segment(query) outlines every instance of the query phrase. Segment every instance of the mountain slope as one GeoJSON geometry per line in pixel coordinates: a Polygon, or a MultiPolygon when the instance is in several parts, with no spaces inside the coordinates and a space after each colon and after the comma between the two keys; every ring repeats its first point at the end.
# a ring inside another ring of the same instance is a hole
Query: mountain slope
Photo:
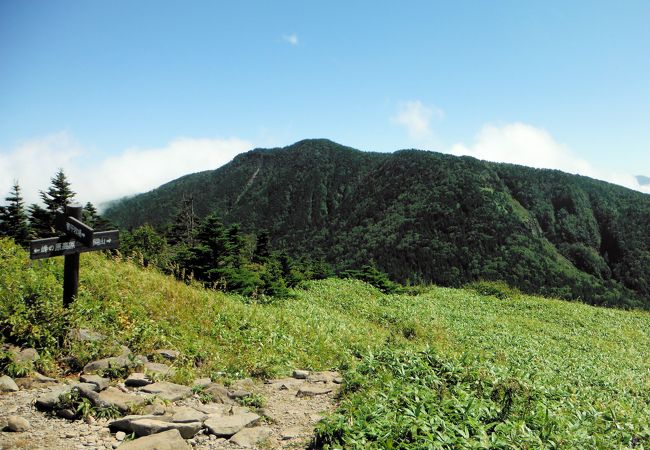
{"type": "Polygon", "coordinates": [[[406,150],[388,154],[362,152],[324,140],[306,140],[281,149],[257,149],[238,156],[232,162],[216,170],[185,176],[150,192],[117,203],[106,211],[106,216],[127,229],[147,222],[163,228],[175,214],[184,196],[193,196],[198,216],[217,210],[226,223],[238,222],[248,232],[270,231],[275,248],[284,248],[297,257],[324,258],[338,269],[356,268],[371,261],[399,281],[459,286],[476,279],[503,280],[529,293],[580,299],[596,304],[650,307],[650,196],[591,179],[548,170],[540,170],[424,151],[406,150]]]}

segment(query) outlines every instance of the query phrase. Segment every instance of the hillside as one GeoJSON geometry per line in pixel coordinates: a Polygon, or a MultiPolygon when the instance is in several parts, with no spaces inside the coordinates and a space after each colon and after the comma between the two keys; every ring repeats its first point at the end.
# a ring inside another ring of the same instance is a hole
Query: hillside
{"type": "Polygon", "coordinates": [[[650,435],[647,419],[650,415],[650,313],[623,311],[522,295],[509,291],[494,291],[498,296],[482,295],[473,290],[430,287],[415,295],[386,295],[359,281],[331,279],[308,283],[293,292],[294,298],[263,303],[178,282],[153,270],[142,270],[132,263],[95,254],[82,254],[80,296],[66,316],[61,309],[62,258],[30,263],[25,252],[7,240],[0,240],[0,326],[3,342],[35,346],[43,356],[38,367],[51,375],[60,375],[58,363],[70,353],[83,364],[112,350],[92,342],[58,345],[68,326],[88,328],[112,337],[141,355],[161,346],[178,350],[183,356],[176,361],[176,382],[186,382],[200,376],[232,380],[248,376],[263,378],[287,374],[297,366],[312,370],[333,369],[345,372],[341,407],[317,426],[317,443],[327,448],[384,448],[417,449],[436,445],[442,448],[648,448],[650,435]]]}
{"type": "Polygon", "coordinates": [[[555,171],[484,162],[476,159],[408,149],[390,154],[362,152],[324,140],[306,140],[281,149],[256,149],[241,155],[220,169],[184,176],[150,192],[114,204],[105,213],[108,218],[127,230],[147,222],[163,230],[179,209],[183,198],[193,197],[195,210],[200,217],[216,210],[226,223],[240,223],[244,231],[257,234],[268,229],[275,248],[286,249],[296,258],[325,259],[338,270],[357,268],[370,262],[402,283],[432,283],[456,287],[477,279],[503,280],[529,293],[575,299],[601,305],[650,307],[650,196],[607,183],[555,171]]]}

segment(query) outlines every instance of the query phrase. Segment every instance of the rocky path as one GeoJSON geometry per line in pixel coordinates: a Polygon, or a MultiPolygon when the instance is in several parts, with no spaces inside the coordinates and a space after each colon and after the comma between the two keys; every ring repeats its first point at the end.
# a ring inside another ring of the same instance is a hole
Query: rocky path
{"type": "MultiPolygon", "coordinates": [[[[194,388],[157,380],[161,377],[140,373],[131,374],[125,381],[117,382],[89,374],[83,375],[79,379],[53,380],[35,374],[28,378],[17,379],[18,387],[7,376],[0,380],[0,441],[0,449],[121,449],[126,450],[165,449],[239,449],[244,448],[263,449],[306,448],[311,441],[315,424],[327,413],[334,410],[341,380],[336,372],[310,373],[296,370],[293,377],[257,382],[247,379],[238,381],[227,387],[207,379],[196,380],[194,388]],[[121,411],[120,417],[115,419],[101,418],[101,411],[121,411]],[[73,410],[79,405],[96,408],[85,415],[73,410]],[[77,399],[71,404],[69,398],[77,399]]],[[[165,370],[164,364],[157,369],[165,370]]]]}

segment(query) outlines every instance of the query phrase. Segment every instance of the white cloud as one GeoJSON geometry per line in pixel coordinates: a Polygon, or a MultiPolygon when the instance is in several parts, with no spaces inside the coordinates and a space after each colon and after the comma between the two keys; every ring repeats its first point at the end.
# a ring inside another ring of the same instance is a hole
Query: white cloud
{"type": "Polygon", "coordinates": [[[492,125],[485,125],[478,134],[471,147],[459,142],[446,151],[457,156],[466,155],[485,160],[518,164],[538,168],[555,169],[570,173],[578,174],[610,182],[643,192],[650,193],[650,186],[641,186],[635,176],[629,174],[612,172],[595,167],[589,162],[575,155],[567,145],[557,142],[546,130],[522,123],[513,123],[500,126],[492,125]]]}
{"type": "Polygon", "coordinates": [[[129,148],[117,155],[97,161],[89,161],[87,152],[67,133],[58,133],[53,135],[27,141],[19,145],[12,151],[5,154],[0,153],[0,192],[8,192],[14,179],[18,179],[27,203],[39,202],[38,191],[48,189],[51,178],[58,168],[63,168],[79,201],[83,203],[90,201],[97,205],[109,200],[150,190],[164,183],[189,173],[216,168],[228,162],[238,154],[251,149],[253,145],[249,142],[238,138],[218,139],[177,138],[161,148],[129,148]]]}
{"type": "Polygon", "coordinates": [[[412,139],[421,141],[429,139],[433,136],[433,132],[431,128],[431,121],[433,118],[442,119],[444,115],[443,111],[438,108],[424,105],[421,101],[411,101],[401,102],[398,106],[398,110],[397,115],[392,118],[393,122],[405,128],[412,139]]]}
{"type": "Polygon", "coordinates": [[[297,34],[295,33],[290,33],[292,34],[284,35],[283,34],[282,39],[286,42],[293,46],[297,46],[299,43],[299,39],[297,34]]]}

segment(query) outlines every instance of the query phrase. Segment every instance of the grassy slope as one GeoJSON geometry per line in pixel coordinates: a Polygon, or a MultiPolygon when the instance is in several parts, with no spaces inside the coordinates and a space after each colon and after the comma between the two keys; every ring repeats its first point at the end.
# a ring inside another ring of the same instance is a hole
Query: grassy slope
{"type": "MultiPolygon", "coordinates": [[[[347,399],[340,410],[346,426],[336,417],[324,425],[322,432],[332,446],[373,447],[425,448],[432,436],[403,436],[394,423],[386,424],[362,408],[405,416],[391,401],[412,389],[420,405],[431,387],[405,373],[397,376],[371,356],[392,352],[407,363],[399,370],[415,368],[421,351],[427,351],[465,375],[451,377],[469,385],[449,392],[461,409],[485,402],[485,412],[476,412],[478,424],[469,425],[469,435],[462,442],[476,442],[476,447],[501,445],[487,443],[485,435],[501,435],[504,447],[530,438],[529,446],[614,447],[631,444],[648,446],[650,407],[650,313],[595,308],[581,304],[524,296],[501,300],[468,291],[433,287],[416,296],[387,296],[357,281],[328,280],[309,283],[304,290],[295,290],[296,298],[265,304],[185,285],[154,271],[144,270],[129,262],[115,261],[96,254],[83,254],[80,295],[69,317],[73,323],[114,336],[118,342],[143,353],[164,346],[178,349],[186,356],[179,363],[179,382],[200,374],[214,375],[223,371],[231,378],[245,375],[268,376],[284,374],[297,367],[314,369],[337,368],[348,370],[347,399]],[[499,402],[494,393],[504,380],[513,380],[528,393],[521,398],[546,411],[547,425],[538,424],[540,411],[532,418],[517,409],[508,427],[491,430],[486,418],[499,402]],[[475,391],[484,380],[492,394],[475,391]],[[367,379],[354,381],[362,373],[367,379]]],[[[25,253],[6,241],[0,241],[0,324],[5,335],[13,330],[16,339],[46,347],[56,356],[55,338],[61,333],[60,306],[62,262],[55,259],[30,264],[25,253]],[[24,306],[26,299],[43,312],[37,313],[24,306]]],[[[76,345],[73,350],[84,360],[109,352],[108,348],[76,345]]],[[[411,434],[419,422],[406,423],[411,434]]],[[[431,365],[422,368],[430,375],[431,365]]],[[[449,423],[466,419],[452,418],[449,423]]]]}

